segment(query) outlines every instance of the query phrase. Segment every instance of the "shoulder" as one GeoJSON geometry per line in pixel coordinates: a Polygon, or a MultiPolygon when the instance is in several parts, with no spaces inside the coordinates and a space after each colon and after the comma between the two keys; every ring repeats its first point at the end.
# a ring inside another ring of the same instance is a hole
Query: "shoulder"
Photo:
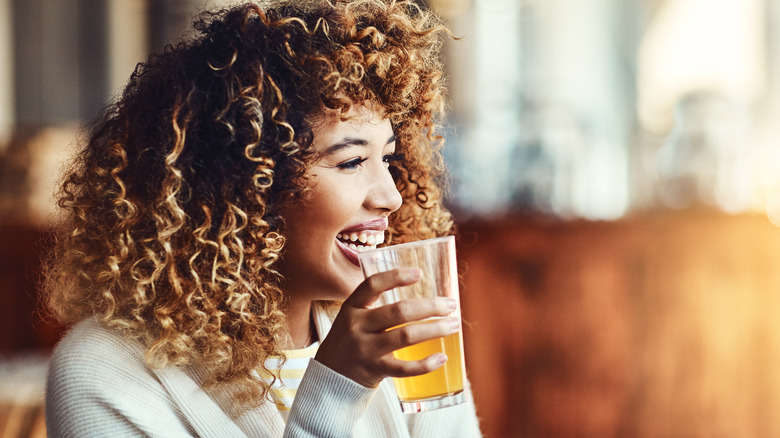
{"type": "Polygon", "coordinates": [[[181,413],[153,372],[145,364],[143,347],[140,343],[102,326],[94,319],[87,319],[74,326],[56,347],[51,359],[46,392],[46,406],[47,426],[56,436],[97,436],[104,432],[150,431],[180,423],[181,413]],[[81,420],[77,423],[73,421],[74,417],[81,420]]]}
{"type": "Polygon", "coordinates": [[[144,349],[139,343],[101,326],[93,317],[79,323],[70,330],[56,347],[51,359],[49,375],[49,392],[62,386],[67,387],[76,385],[85,390],[96,385],[121,383],[128,380],[136,380],[144,375],[151,375],[144,362],[144,349]]]}
{"type": "Polygon", "coordinates": [[[104,327],[94,318],[89,318],[80,322],[70,329],[55,348],[52,358],[52,366],[65,365],[88,365],[91,369],[109,362],[114,364],[120,359],[132,359],[126,365],[131,366],[143,365],[144,350],[140,343],[124,336],[113,330],[104,327]],[[83,363],[89,359],[89,364],[83,363]]]}

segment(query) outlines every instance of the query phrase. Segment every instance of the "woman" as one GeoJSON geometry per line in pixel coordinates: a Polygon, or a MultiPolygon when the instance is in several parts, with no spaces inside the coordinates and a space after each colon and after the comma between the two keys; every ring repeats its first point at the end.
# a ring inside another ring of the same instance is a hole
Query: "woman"
{"type": "Polygon", "coordinates": [[[453,303],[446,300],[424,300],[376,308],[371,305],[382,291],[418,281],[420,273],[413,268],[362,278],[355,253],[377,245],[447,235],[453,226],[437,185],[442,169],[436,123],[442,112],[444,88],[438,50],[445,27],[412,3],[375,0],[336,2],[322,0],[265,6],[247,4],[204,15],[194,24],[198,34],[192,41],[171,46],[138,67],[120,99],[93,124],[86,144],[63,183],[59,204],[69,217],[49,266],[49,306],[64,323],[76,323],[54,352],[47,390],[47,425],[51,436],[417,436],[479,436],[473,403],[421,414],[402,414],[386,377],[416,375],[431,371],[447,361],[442,354],[407,363],[393,358],[392,350],[457,331],[457,323],[448,319],[387,331],[394,326],[450,313],[453,303]]]}

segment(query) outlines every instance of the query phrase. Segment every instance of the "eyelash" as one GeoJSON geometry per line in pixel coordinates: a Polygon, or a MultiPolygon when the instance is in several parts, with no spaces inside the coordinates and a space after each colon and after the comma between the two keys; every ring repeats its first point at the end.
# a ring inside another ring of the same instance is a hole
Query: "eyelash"
{"type": "MultiPolygon", "coordinates": [[[[369,158],[356,158],[345,162],[336,166],[340,169],[347,170],[354,169],[358,167],[369,158]]],[[[395,153],[383,156],[383,162],[388,164],[394,162],[402,161],[404,159],[404,155],[400,153],[395,153]]]]}
{"type": "Polygon", "coordinates": [[[403,161],[404,157],[405,159],[404,154],[400,153],[395,153],[391,154],[388,154],[383,157],[383,161],[386,163],[391,163],[396,162],[403,161]]]}

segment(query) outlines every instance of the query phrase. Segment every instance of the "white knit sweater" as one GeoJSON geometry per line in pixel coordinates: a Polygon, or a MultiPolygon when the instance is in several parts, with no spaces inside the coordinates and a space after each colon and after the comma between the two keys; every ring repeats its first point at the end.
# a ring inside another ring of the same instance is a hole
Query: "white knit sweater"
{"type": "MultiPolygon", "coordinates": [[[[135,436],[168,437],[334,437],[398,438],[411,437],[481,437],[472,399],[462,405],[419,414],[402,414],[391,381],[387,379],[374,389],[363,387],[312,359],[299,387],[288,421],[284,422],[274,403],[266,401],[256,408],[237,415],[232,410],[232,389],[224,386],[203,388],[204,370],[196,366],[151,369],[144,363],[144,349],[141,345],[99,325],[95,319],[88,319],[76,325],[57,346],[51,360],[46,397],[46,420],[49,437],[118,437],[135,436]]],[[[330,327],[330,319],[319,309],[315,319],[322,339],[330,327]]]]}

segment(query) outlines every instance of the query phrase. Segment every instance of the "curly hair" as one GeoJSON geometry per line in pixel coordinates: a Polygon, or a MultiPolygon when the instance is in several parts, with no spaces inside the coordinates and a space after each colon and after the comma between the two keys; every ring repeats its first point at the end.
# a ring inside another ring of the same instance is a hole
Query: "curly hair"
{"type": "Polygon", "coordinates": [[[452,234],[454,222],[442,204],[443,161],[439,152],[444,143],[436,128],[444,112],[445,86],[440,56],[441,38],[450,33],[434,15],[412,2],[385,0],[282,2],[274,6],[245,4],[199,15],[193,39],[168,46],[137,67],[119,99],[105,109],[88,130],[83,147],[65,175],[57,202],[67,215],[47,268],[47,305],[61,321],[69,324],[94,315],[107,325],[145,343],[147,364],[158,367],[202,362],[211,372],[207,382],[236,384],[244,402],[263,399],[268,387],[251,373],[277,352],[277,341],[285,330],[284,295],[275,266],[284,245],[284,218],[279,215],[280,206],[305,192],[305,169],[313,157],[310,118],[328,107],[346,114],[353,104],[378,104],[392,124],[403,159],[391,168],[404,205],[392,216],[387,241],[400,242],[452,234]]]}

